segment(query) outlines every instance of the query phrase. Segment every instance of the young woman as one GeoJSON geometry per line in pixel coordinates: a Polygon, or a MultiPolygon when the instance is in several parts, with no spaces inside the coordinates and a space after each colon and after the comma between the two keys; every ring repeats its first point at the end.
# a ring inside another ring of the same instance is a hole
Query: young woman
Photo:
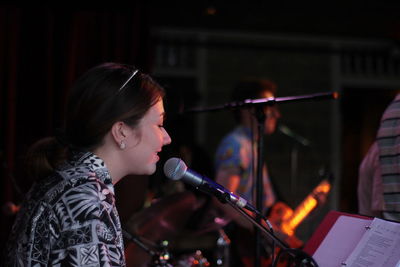
{"type": "Polygon", "coordinates": [[[163,146],[171,142],[170,136],[163,127],[164,113],[163,101],[164,91],[151,77],[131,67],[114,63],[106,63],[91,69],[78,80],[70,93],[64,129],[56,138],[46,138],[33,145],[29,154],[29,170],[35,181],[24,201],[14,224],[6,253],[5,266],[125,266],[124,251],[120,220],[115,206],[114,185],[123,177],[130,174],[149,175],[155,172],[159,153],[163,146]]]}

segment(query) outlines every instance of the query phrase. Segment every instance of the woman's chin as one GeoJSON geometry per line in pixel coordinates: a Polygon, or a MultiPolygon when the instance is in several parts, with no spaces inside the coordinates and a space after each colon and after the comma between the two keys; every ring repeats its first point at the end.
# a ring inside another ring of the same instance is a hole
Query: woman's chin
{"type": "Polygon", "coordinates": [[[151,175],[155,173],[156,169],[156,163],[152,164],[148,166],[147,166],[146,170],[144,170],[145,173],[143,174],[147,175],[151,175]]]}

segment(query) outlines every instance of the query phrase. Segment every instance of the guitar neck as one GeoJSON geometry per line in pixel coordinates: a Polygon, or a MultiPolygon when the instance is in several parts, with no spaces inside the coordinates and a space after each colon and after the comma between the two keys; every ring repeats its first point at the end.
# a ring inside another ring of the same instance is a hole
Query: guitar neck
{"type": "Polygon", "coordinates": [[[293,235],[295,229],[305,218],[319,203],[319,197],[325,196],[329,193],[331,186],[328,180],[325,179],[316,187],[314,189],[302,202],[294,211],[291,217],[282,223],[282,231],[289,235],[293,235]]]}

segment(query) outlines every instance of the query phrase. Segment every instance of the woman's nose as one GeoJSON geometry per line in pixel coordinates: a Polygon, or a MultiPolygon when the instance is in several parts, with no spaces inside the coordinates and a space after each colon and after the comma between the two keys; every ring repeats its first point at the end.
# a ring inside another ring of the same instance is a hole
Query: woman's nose
{"type": "Polygon", "coordinates": [[[171,143],[172,140],[170,136],[166,130],[164,128],[164,140],[163,145],[167,145],[171,143]]]}

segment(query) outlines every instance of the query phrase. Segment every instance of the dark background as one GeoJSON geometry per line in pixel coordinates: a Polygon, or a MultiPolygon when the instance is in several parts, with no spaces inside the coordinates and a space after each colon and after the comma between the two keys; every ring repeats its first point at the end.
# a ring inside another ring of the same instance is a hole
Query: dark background
{"type": "MultiPolygon", "coordinates": [[[[29,183],[23,169],[23,156],[30,144],[39,138],[54,134],[54,130],[61,122],[64,110],[65,98],[73,81],[88,68],[105,61],[112,61],[134,64],[144,71],[155,75],[168,92],[167,109],[173,113],[179,109],[183,101],[186,106],[196,106],[203,96],[195,89],[197,82],[184,76],[167,77],[156,73],[157,58],[156,47],[161,41],[151,33],[160,28],[174,28],[182,30],[251,33],[264,35],[309,36],[316,38],[346,38],[381,41],[390,44],[390,49],[386,51],[391,59],[399,60],[400,22],[400,3],[396,1],[355,1],[343,3],[327,2],[316,4],[283,1],[279,4],[275,1],[231,3],[220,1],[171,2],[141,1],[101,3],[92,1],[79,3],[63,1],[52,4],[37,3],[33,4],[14,3],[2,1],[0,6],[0,121],[1,204],[4,208],[7,201],[19,204],[29,183]]],[[[340,194],[336,195],[334,208],[344,212],[357,213],[356,189],[358,166],[374,137],[381,114],[396,92],[397,86],[360,88],[356,86],[342,87],[336,116],[340,118],[341,177],[337,177],[340,194]]],[[[313,140],[319,148],[310,152],[305,148],[299,148],[302,159],[315,165],[308,172],[313,173],[328,161],[318,153],[322,150],[329,151],[329,133],[312,121],[291,119],[297,108],[290,107],[281,109],[288,122],[306,136],[317,135],[313,140]]],[[[199,117],[180,118],[172,115],[166,123],[175,143],[165,154],[184,153],[181,149],[187,145],[193,149],[196,144],[195,122],[199,117]]],[[[129,189],[128,196],[122,191],[120,201],[123,218],[143,207],[145,192],[141,188],[154,187],[163,182],[158,178],[150,179],[142,178],[135,181],[134,185],[124,182],[124,188],[129,189]]],[[[268,143],[271,154],[278,151],[277,156],[270,158],[270,167],[277,176],[285,169],[293,147],[288,140],[278,136],[268,143]]],[[[210,138],[208,147],[200,146],[194,154],[192,168],[212,176],[212,154],[216,141],[223,135],[222,131],[210,138]]],[[[283,197],[293,208],[319,179],[315,178],[300,192],[291,195],[287,179],[275,182],[283,197]]],[[[222,51],[231,51],[240,57],[242,51],[264,49],[256,46],[242,46],[226,41],[222,43],[214,43],[206,48],[217,54],[222,51]]],[[[271,45],[268,49],[278,53],[298,53],[324,55],[325,51],[293,44],[288,48],[271,45]]],[[[1,219],[2,233],[1,240],[3,245],[13,218],[4,211],[1,219]]],[[[229,62],[216,61],[214,73],[224,73],[231,66],[229,62]]],[[[276,69],[274,75],[282,80],[298,79],[295,73],[286,73],[282,68],[280,76],[276,69]]],[[[286,89],[284,81],[281,96],[308,93],[304,90],[286,89]]],[[[214,128],[228,129],[231,124],[215,120],[208,123],[214,128]]],[[[210,88],[216,97],[206,103],[213,104],[222,103],[227,100],[219,96],[214,89],[210,88]]],[[[306,110],[303,118],[312,113],[313,108],[299,105],[299,110],[306,110]]],[[[221,80],[210,77],[215,86],[221,80]]],[[[314,227],[305,234],[306,239],[314,227]]],[[[329,104],[318,103],[317,107],[329,104]]],[[[191,46],[202,46],[196,43],[191,46]]]]}

